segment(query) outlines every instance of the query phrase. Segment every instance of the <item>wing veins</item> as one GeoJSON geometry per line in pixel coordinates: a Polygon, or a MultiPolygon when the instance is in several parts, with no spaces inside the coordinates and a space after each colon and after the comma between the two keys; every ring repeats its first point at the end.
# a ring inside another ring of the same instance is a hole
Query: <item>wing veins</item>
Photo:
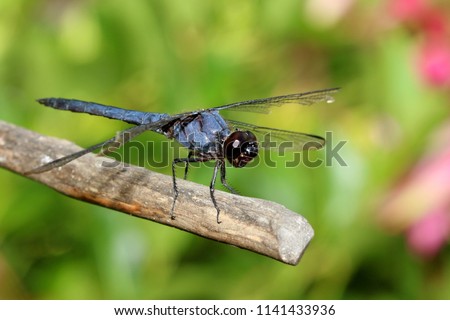
{"type": "Polygon", "coordinates": [[[333,102],[334,100],[332,96],[334,93],[338,92],[340,88],[331,88],[329,89],[318,90],[304,93],[299,93],[252,100],[248,100],[229,104],[212,108],[209,110],[220,110],[245,111],[261,113],[270,113],[270,108],[279,106],[290,103],[305,105],[310,105],[322,101],[333,102]]]}
{"type": "Polygon", "coordinates": [[[286,130],[284,130],[267,127],[253,125],[246,123],[227,119],[226,121],[234,127],[240,129],[248,130],[254,133],[258,133],[264,139],[260,139],[260,146],[265,149],[268,149],[275,147],[269,143],[267,142],[275,142],[279,145],[274,146],[279,147],[283,142],[290,142],[292,143],[291,147],[295,150],[311,150],[318,149],[322,148],[325,144],[325,139],[322,137],[316,135],[286,130]],[[267,141],[266,134],[269,134],[269,141],[267,141]]]}

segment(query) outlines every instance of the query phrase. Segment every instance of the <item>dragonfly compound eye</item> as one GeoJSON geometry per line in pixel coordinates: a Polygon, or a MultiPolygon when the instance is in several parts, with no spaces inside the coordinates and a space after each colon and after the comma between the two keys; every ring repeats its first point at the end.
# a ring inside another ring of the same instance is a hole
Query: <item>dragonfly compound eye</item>
{"type": "Polygon", "coordinates": [[[235,131],[226,138],[224,145],[224,152],[227,159],[234,167],[243,167],[254,158],[258,155],[258,145],[257,140],[255,135],[249,131],[235,131]]]}

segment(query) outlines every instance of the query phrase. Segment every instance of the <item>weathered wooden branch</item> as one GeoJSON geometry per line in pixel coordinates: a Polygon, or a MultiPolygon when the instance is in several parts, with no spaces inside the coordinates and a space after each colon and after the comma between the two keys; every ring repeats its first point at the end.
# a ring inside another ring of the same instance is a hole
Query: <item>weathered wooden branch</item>
{"type": "MultiPolygon", "coordinates": [[[[278,204],[263,200],[234,195],[216,190],[216,198],[221,209],[221,224],[216,223],[216,211],[211,202],[208,187],[180,179],[178,180],[180,193],[175,210],[176,219],[171,219],[169,213],[173,201],[172,177],[156,173],[141,167],[131,166],[122,166],[118,168],[107,168],[100,164],[106,160],[111,163],[111,159],[88,154],[70,163],[45,173],[29,175],[28,178],[38,181],[68,196],[184,230],[205,237],[253,251],[292,265],[297,264],[314,234],[313,230],[306,219],[278,204]]],[[[0,121],[0,166],[21,175],[30,170],[51,160],[79,151],[79,147],[70,142],[46,136],[0,121]]]]}

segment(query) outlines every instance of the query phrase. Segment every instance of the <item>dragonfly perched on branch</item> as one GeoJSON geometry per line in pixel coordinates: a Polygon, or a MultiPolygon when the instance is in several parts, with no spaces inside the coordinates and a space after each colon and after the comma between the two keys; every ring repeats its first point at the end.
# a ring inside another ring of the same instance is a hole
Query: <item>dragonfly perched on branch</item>
{"type": "Polygon", "coordinates": [[[257,156],[260,148],[265,146],[258,144],[257,135],[262,135],[268,133],[280,141],[289,141],[295,150],[321,149],[326,142],[321,136],[259,126],[232,120],[226,120],[218,113],[223,110],[244,111],[263,113],[269,113],[271,108],[289,104],[309,105],[322,101],[330,103],[334,101],[333,96],[340,88],[332,88],[302,93],[292,94],[267,98],[243,101],[201,110],[171,115],[163,113],[143,112],[72,99],[56,98],[45,98],[36,100],[42,104],[56,109],[89,114],[119,120],[136,125],[121,132],[114,137],[80,151],[55,160],[31,170],[26,174],[38,174],[64,165],[88,153],[101,149],[100,154],[106,154],[140,134],[146,131],[153,131],[164,135],[170,139],[174,139],[189,150],[188,157],[174,159],[172,163],[173,186],[174,196],[170,213],[171,219],[175,218],[174,210],[179,193],[176,178],[176,164],[185,163],[185,179],[187,175],[190,163],[198,162],[215,161],[214,171],[210,184],[210,196],[217,213],[217,223],[220,223],[219,215],[220,210],[214,195],[216,179],[219,173],[221,182],[230,192],[237,193],[226,181],[225,160],[231,163],[233,167],[240,168],[245,166],[257,156]]]}

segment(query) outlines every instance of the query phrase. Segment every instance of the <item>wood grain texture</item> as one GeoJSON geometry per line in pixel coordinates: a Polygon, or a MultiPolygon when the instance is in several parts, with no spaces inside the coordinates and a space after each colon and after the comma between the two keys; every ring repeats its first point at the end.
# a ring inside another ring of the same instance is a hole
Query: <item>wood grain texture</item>
{"type": "MultiPolygon", "coordinates": [[[[68,196],[180,229],[208,238],[252,251],[292,265],[297,264],[313,236],[314,231],[305,218],[279,204],[264,200],[235,195],[217,190],[215,194],[221,211],[220,216],[222,223],[216,224],[216,211],[211,201],[208,187],[180,179],[177,180],[180,193],[175,209],[176,219],[171,219],[169,213],[173,201],[172,177],[153,172],[147,169],[130,165],[111,168],[103,165],[112,162],[110,158],[99,157],[94,154],[88,154],[63,166],[44,173],[29,175],[29,178],[46,185],[68,196]]],[[[79,151],[79,147],[67,141],[46,136],[0,121],[0,166],[21,175],[26,172],[51,160],[79,151]]]]}

